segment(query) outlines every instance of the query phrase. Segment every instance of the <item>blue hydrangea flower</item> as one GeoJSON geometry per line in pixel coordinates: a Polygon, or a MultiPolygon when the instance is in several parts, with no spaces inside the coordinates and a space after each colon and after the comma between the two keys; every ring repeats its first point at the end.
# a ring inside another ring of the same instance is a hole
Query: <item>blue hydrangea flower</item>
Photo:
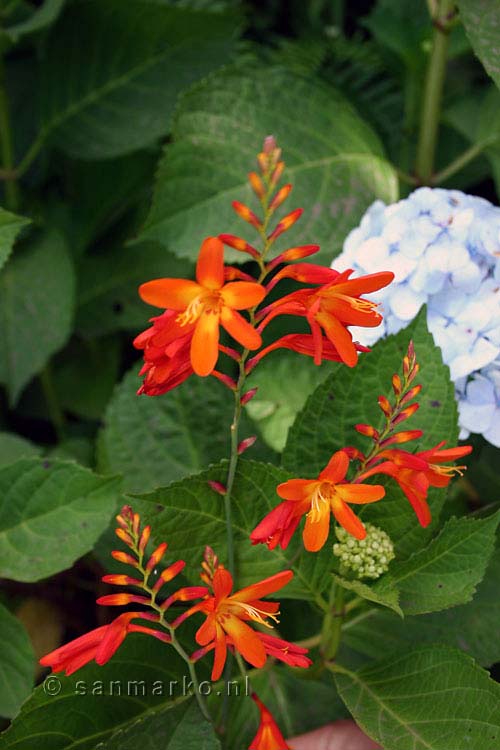
{"type": "Polygon", "coordinates": [[[417,314],[424,303],[428,306],[428,326],[441,350],[455,383],[463,438],[471,431],[480,432],[492,443],[500,446],[500,428],[486,420],[486,403],[498,422],[500,383],[500,209],[484,199],[454,190],[434,189],[425,187],[415,191],[407,198],[389,206],[377,200],[366,212],[359,226],[347,236],[342,253],[332,264],[338,271],[352,268],[359,274],[391,269],[395,274],[395,282],[372,296],[378,302],[385,321],[376,329],[352,329],[354,338],[369,346],[387,333],[395,333],[406,326],[417,314]]]}

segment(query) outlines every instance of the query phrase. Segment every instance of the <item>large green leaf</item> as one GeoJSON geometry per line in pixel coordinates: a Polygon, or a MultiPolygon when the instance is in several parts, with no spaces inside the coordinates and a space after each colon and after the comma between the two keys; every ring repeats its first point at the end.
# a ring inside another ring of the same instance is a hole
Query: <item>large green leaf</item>
{"type": "Polygon", "coordinates": [[[482,580],[488,562],[493,550],[496,530],[500,517],[498,513],[485,519],[457,518],[450,519],[436,538],[424,549],[416,553],[406,561],[392,566],[390,576],[400,592],[400,605],[406,614],[422,614],[439,610],[465,603],[471,600],[477,584],[482,580]]]}
{"type": "Polygon", "coordinates": [[[21,229],[29,223],[28,219],[14,214],[0,207],[0,270],[6,262],[12,250],[13,244],[21,229]]]}
{"type": "Polygon", "coordinates": [[[83,258],[80,267],[76,322],[77,329],[84,335],[89,337],[113,332],[117,330],[136,330],[148,327],[148,319],[160,312],[146,305],[138,296],[138,285],[153,278],[164,277],[182,277],[189,278],[193,272],[191,265],[176,258],[158,243],[146,242],[126,247],[118,246],[98,255],[90,255],[83,258]]]}
{"type": "Polygon", "coordinates": [[[495,750],[500,744],[500,686],[496,683],[463,652],[451,648],[435,646],[409,652],[365,668],[356,673],[348,672],[336,675],[336,682],[341,696],[358,724],[386,750],[495,750]]]}
{"type": "Polygon", "coordinates": [[[460,15],[474,50],[487,71],[500,88],[500,49],[498,43],[500,28],[500,5],[497,0],[458,0],[460,15]]]}
{"type": "MultiPolygon", "coordinates": [[[[15,748],[21,750],[90,750],[96,748],[111,748],[136,746],[176,749],[181,745],[160,744],[162,738],[175,736],[175,725],[185,726],[186,720],[198,726],[200,744],[205,732],[201,717],[189,706],[193,700],[187,693],[189,674],[186,666],[169,646],[144,635],[130,635],[109,663],[102,667],[92,663],[70,677],[49,676],[45,684],[37,688],[7,732],[0,736],[0,748],[15,748]],[[151,721],[152,739],[156,738],[156,743],[152,745],[146,735],[147,721],[151,721]]],[[[195,750],[198,746],[191,740],[185,747],[195,750]]],[[[216,749],[217,745],[208,744],[204,748],[216,749]]]]}
{"type": "Polygon", "coordinates": [[[88,552],[109,523],[111,517],[116,508],[120,494],[120,482],[115,478],[100,477],[74,463],[36,459],[21,459],[15,463],[0,469],[0,576],[26,582],[37,581],[67,568],[78,558],[88,552]]]}
{"type": "MultiPolygon", "coordinates": [[[[371,130],[340,95],[316,80],[303,78],[275,68],[236,69],[226,69],[193,88],[181,101],[173,129],[173,143],[167,146],[159,168],[153,205],[142,235],[158,240],[179,255],[195,260],[202,237],[226,232],[248,235],[251,240],[253,231],[234,215],[230,202],[235,199],[252,204],[252,195],[245,176],[253,168],[264,137],[272,132],[277,138],[287,164],[285,180],[295,183],[292,198],[283,208],[301,206],[305,209],[306,215],[283,239],[288,245],[315,242],[323,244],[321,256],[315,256],[328,263],[338,253],[347,232],[356,225],[367,207],[377,198],[390,202],[397,200],[397,181],[393,170],[384,159],[382,146],[371,130]]],[[[229,250],[226,257],[241,261],[241,253],[229,250]]]]}
{"type": "Polygon", "coordinates": [[[467,652],[486,667],[500,660],[500,599],[498,595],[498,582],[500,578],[500,550],[496,550],[492,558],[485,576],[471,602],[437,613],[415,617],[407,616],[404,620],[389,612],[374,607],[354,615],[343,627],[342,643],[359,654],[374,659],[405,652],[411,647],[433,643],[441,643],[459,648],[467,652]]]}
{"type": "Polygon", "coordinates": [[[22,437],[14,433],[0,432],[0,466],[6,465],[14,462],[21,458],[35,456],[41,454],[41,448],[22,437]]]}
{"type": "Polygon", "coordinates": [[[74,300],[74,272],[68,251],[59,234],[51,232],[38,236],[16,252],[0,274],[0,380],[7,388],[11,404],[15,403],[21,391],[33,376],[41,371],[52,354],[63,346],[70,335],[74,300]]]}
{"type": "Polygon", "coordinates": [[[21,705],[32,691],[34,679],[34,653],[28,635],[21,623],[7,608],[0,604],[0,630],[2,634],[2,646],[0,653],[0,716],[10,718],[17,714],[21,705]]]}
{"type": "Polygon", "coordinates": [[[42,70],[41,92],[43,136],[51,136],[52,142],[74,156],[89,159],[104,159],[131,152],[151,143],[168,132],[173,108],[179,92],[230,58],[237,23],[235,16],[178,8],[142,0],[109,0],[105,2],[91,0],[72,4],[52,29],[42,70]]]}
{"type": "MultiPolygon", "coordinates": [[[[297,532],[286,550],[277,549],[271,552],[264,545],[252,546],[248,537],[257,524],[279,501],[275,487],[287,478],[287,474],[275,466],[251,461],[239,460],[232,497],[234,541],[238,589],[287,568],[294,568],[295,579],[279,592],[279,598],[296,598],[319,602],[322,593],[331,583],[329,572],[333,566],[333,554],[330,546],[326,545],[320,553],[309,553],[304,549],[301,537],[297,532]]],[[[132,504],[152,526],[156,541],[167,541],[172,549],[189,564],[184,573],[192,582],[199,581],[199,567],[206,544],[212,546],[223,563],[227,562],[226,526],[223,497],[209,487],[208,480],[226,481],[227,466],[226,462],[196,476],[192,476],[134,500],[132,504]]]]}
{"type": "MultiPolygon", "coordinates": [[[[358,423],[381,424],[381,414],[376,398],[382,394],[390,396],[392,374],[401,371],[402,360],[411,338],[414,342],[417,359],[421,367],[418,379],[425,386],[419,398],[420,408],[407,424],[409,428],[421,428],[425,433],[419,444],[419,448],[429,448],[444,439],[454,444],[457,436],[457,415],[453,385],[450,381],[448,367],[442,363],[441,354],[426,326],[426,313],[425,308],[408,327],[399,333],[378,342],[370,353],[362,355],[356,367],[352,369],[340,364],[336,365],[332,375],[310,396],[289,432],[283,458],[283,465],[298,477],[314,477],[326,465],[333,452],[347,446],[359,446],[362,450],[368,446],[368,440],[361,437],[353,427],[358,423]]],[[[362,517],[387,531],[395,543],[398,556],[407,556],[422,546],[429,539],[434,527],[420,528],[407,500],[393,481],[384,479],[387,495],[382,501],[360,510],[362,517]]],[[[437,518],[444,499],[444,492],[434,490],[428,493],[433,516],[437,518]]]]}
{"type": "MultiPolygon", "coordinates": [[[[98,463],[102,471],[123,474],[126,491],[145,492],[205,468],[209,464],[229,455],[230,445],[229,427],[233,411],[233,398],[228,396],[227,388],[214,378],[191,377],[186,383],[159,397],[137,396],[136,392],[142,380],[137,376],[141,367],[138,362],[116,388],[105,415],[105,425],[98,440],[98,463]]],[[[242,438],[255,433],[255,427],[244,417],[241,427],[242,438]]],[[[257,442],[246,455],[258,457],[262,450],[257,442]]]]}

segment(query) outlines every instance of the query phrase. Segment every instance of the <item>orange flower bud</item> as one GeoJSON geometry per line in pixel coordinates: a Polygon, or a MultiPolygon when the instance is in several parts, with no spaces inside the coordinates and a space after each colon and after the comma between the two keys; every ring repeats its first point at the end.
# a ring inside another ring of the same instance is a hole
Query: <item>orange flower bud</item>
{"type": "Polygon", "coordinates": [[[271,177],[270,183],[273,186],[277,185],[282,175],[284,170],[285,164],[283,161],[279,161],[271,177]]]}
{"type": "Polygon", "coordinates": [[[419,408],[419,403],[414,403],[403,410],[392,422],[392,426],[396,426],[413,415],[419,408]]]}
{"type": "Polygon", "coordinates": [[[116,536],[128,546],[133,548],[134,543],[132,538],[129,533],[122,528],[123,527],[119,527],[114,530],[116,531],[115,532],[116,536]]]}
{"type": "Polygon", "coordinates": [[[398,374],[394,374],[392,378],[392,384],[395,395],[398,396],[401,394],[402,390],[402,384],[400,376],[398,374]]]}
{"type": "Polygon", "coordinates": [[[424,431],[420,430],[411,430],[409,431],[403,431],[395,434],[383,441],[380,445],[381,448],[384,448],[392,444],[397,444],[410,441],[422,437],[424,431]]]}
{"type": "Polygon", "coordinates": [[[133,556],[128,554],[121,551],[112,551],[111,556],[116,560],[125,564],[128,564],[135,567],[138,567],[138,561],[133,556]]]}
{"type": "Polygon", "coordinates": [[[241,398],[240,400],[240,404],[243,405],[247,404],[254,396],[257,393],[258,389],[256,386],[255,388],[251,389],[244,394],[241,398]]]}
{"type": "Polygon", "coordinates": [[[257,436],[250,436],[239,443],[237,450],[238,455],[240,455],[246,451],[248,449],[256,442],[257,438],[257,436]]]}
{"type": "Polygon", "coordinates": [[[286,199],[290,193],[292,189],[292,184],[286,184],[276,193],[269,205],[269,209],[272,211],[276,210],[286,199]]]}
{"type": "Polygon", "coordinates": [[[215,491],[219,494],[223,496],[226,494],[226,487],[221,483],[217,481],[213,480],[208,480],[207,484],[215,491]]]}
{"type": "Polygon", "coordinates": [[[388,417],[390,417],[392,413],[392,408],[390,403],[386,397],[384,396],[379,396],[378,399],[378,403],[380,407],[384,414],[388,417]]]}
{"type": "Polygon", "coordinates": [[[217,237],[225,244],[241,252],[245,252],[255,258],[261,257],[257,249],[252,246],[247,242],[243,239],[231,234],[221,234],[217,237]]]}
{"type": "Polygon", "coordinates": [[[247,175],[251,186],[258,198],[262,199],[265,195],[266,191],[261,179],[255,172],[251,172],[247,175]]]}
{"type": "Polygon", "coordinates": [[[301,216],[303,212],[303,208],[298,208],[291,212],[282,219],[280,220],[275,229],[271,233],[268,237],[268,241],[273,241],[278,237],[284,232],[293,226],[296,222],[301,216]]]}
{"type": "Polygon", "coordinates": [[[104,575],[101,580],[105,583],[116,585],[131,585],[143,587],[143,583],[141,580],[130,577],[131,576],[116,574],[111,574],[109,575],[104,575]]]}
{"type": "Polygon", "coordinates": [[[140,552],[143,553],[146,547],[150,537],[151,532],[151,528],[148,524],[143,530],[139,542],[138,547],[140,552]]]}
{"type": "Polygon", "coordinates": [[[241,218],[249,223],[258,229],[262,228],[262,223],[254,213],[250,209],[250,208],[238,201],[233,201],[232,206],[234,210],[241,218]]]}
{"type": "Polygon", "coordinates": [[[162,558],[167,548],[167,543],[163,542],[157,547],[150,557],[146,566],[146,570],[149,574],[157,565],[162,558]]]}
{"type": "Polygon", "coordinates": [[[378,433],[376,429],[370,425],[366,424],[355,424],[355,428],[357,432],[363,435],[371,438],[378,439],[378,433]]]}

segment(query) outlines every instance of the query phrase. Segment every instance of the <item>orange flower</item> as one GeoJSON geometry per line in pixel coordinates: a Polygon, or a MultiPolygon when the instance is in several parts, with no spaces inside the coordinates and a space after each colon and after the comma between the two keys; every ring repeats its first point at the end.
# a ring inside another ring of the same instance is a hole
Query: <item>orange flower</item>
{"type": "Polygon", "coordinates": [[[256,349],[261,345],[261,337],[251,325],[236,311],[252,308],[261,302],[266,293],[264,287],[254,282],[240,281],[224,283],[223,244],[218,238],[209,237],[202,243],[196,268],[196,281],[173,278],[156,279],[142,284],[139,289],[139,294],[144,301],[155,306],[167,308],[177,312],[171,330],[174,338],[191,333],[190,355],[191,363],[194,373],[205,377],[213,372],[218,357],[219,325],[223,326],[227,332],[243,346],[251,350],[256,349]]]}
{"type": "MultiPolygon", "coordinates": [[[[197,612],[201,612],[207,616],[205,621],[196,633],[196,641],[203,648],[191,657],[195,660],[209,651],[215,649],[212,680],[218,680],[222,673],[226,659],[228,645],[233,647],[254,667],[263,667],[271,650],[277,655],[281,652],[282,660],[286,660],[286,649],[280,639],[266,644],[262,638],[262,634],[254,630],[246,622],[253,621],[271,628],[268,617],[276,621],[280,603],[262,601],[261,597],[271,594],[285,586],[293,577],[293,571],[284,571],[246,587],[231,595],[233,584],[232,575],[220,564],[212,576],[213,593],[178,617],[172,624],[175,628],[188,617],[197,612]]],[[[292,657],[296,659],[302,654],[295,652],[292,657]]],[[[286,644],[293,649],[293,644],[286,644]]]]}
{"type": "Polygon", "coordinates": [[[133,343],[136,348],[144,350],[144,364],[139,375],[145,375],[143,383],[137,393],[152,396],[161,395],[176,387],[193,374],[190,356],[190,348],[192,335],[190,331],[186,333],[176,322],[177,315],[174,311],[168,310],[160,316],[152,318],[153,326],[140,334],[135,338],[133,343]]]}
{"type": "Polygon", "coordinates": [[[284,738],[271,713],[267,708],[260,700],[254,692],[251,697],[259,708],[260,716],[260,724],[256,735],[249,746],[249,750],[290,750],[290,749],[284,738]]]}
{"type": "Polygon", "coordinates": [[[349,507],[348,503],[359,504],[371,503],[379,500],[386,494],[382,485],[368,485],[344,482],[349,464],[349,457],[345,451],[337,451],[331,458],[328,464],[320,473],[317,479],[292,479],[277,486],[277,494],[286,500],[279,505],[259,523],[250,536],[253,543],[266,543],[271,550],[279,544],[285,549],[302,516],[306,513],[306,522],[303,533],[304,546],[310,552],[320,551],[328,538],[331,512],[340,525],[356,538],[363,539],[366,535],[366,530],[361,522],[349,507]]]}
{"type": "Polygon", "coordinates": [[[388,475],[394,478],[397,482],[412,506],[422,527],[428,526],[431,521],[431,514],[427,499],[429,487],[446,487],[456,473],[461,475],[466,466],[442,466],[444,462],[457,460],[472,452],[472,446],[464,446],[441,450],[445,444],[443,440],[433,448],[413,454],[400,449],[391,449],[385,450],[378,454],[377,460],[388,459],[377,465],[373,466],[363,473],[360,478],[364,479],[379,473],[388,475]]]}
{"type": "Polygon", "coordinates": [[[376,291],[388,285],[394,278],[393,272],[381,272],[353,279],[348,278],[354,271],[348,270],[339,274],[329,269],[323,269],[311,263],[309,271],[305,262],[288,268],[282,274],[302,282],[316,283],[329,271],[332,279],[319,288],[297,290],[269,305],[261,314],[267,315],[259,327],[260,331],[276,316],[284,314],[304,316],[308,320],[315,342],[315,363],[320,364],[322,357],[322,329],[339,354],[343,362],[351,367],[357,363],[358,353],[351,334],[346,327],[350,325],[368,327],[377,327],[382,320],[382,316],[376,311],[377,303],[361,298],[362,294],[376,291]]]}
{"type": "Polygon", "coordinates": [[[109,624],[97,628],[51,652],[40,659],[40,665],[51,667],[54,673],[64,671],[66,675],[70,675],[94,659],[98,665],[102,665],[109,661],[124,640],[127,634],[131,632],[139,632],[151,635],[165,642],[172,642],[168,634],[139,625],[131,624],[132,619],[139,619],[157,621],[159,616],[143,612],[127,612],[119,616],[109,624]]]}

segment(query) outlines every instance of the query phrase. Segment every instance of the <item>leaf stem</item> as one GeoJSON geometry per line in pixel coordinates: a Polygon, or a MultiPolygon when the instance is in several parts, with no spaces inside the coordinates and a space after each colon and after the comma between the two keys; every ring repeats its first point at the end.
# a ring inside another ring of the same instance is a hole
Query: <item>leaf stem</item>
{"type": "Polygon", "coordinates": [[[421,119],[416,161],[416,173],[420,184],[429,184],[433,172],[441,109],[441,105],[446,69],[449,39],[450,23],[453,19],[455,0],[438,0],[430,6],[435,6],[436,10],[432,17],[434,28],[432,48],[427,68],[421,115],[421,119]]]}
{"type": "Polygon", "coordinates": [[[0,55],[0,142],[1,160],[5,175],[5,200],[7,208],[12,211],[17,211],[20,203],[20,194],[19,187],[16,181],[17,174],[13,171],[14,161],[14,154],[11,125],[10,112],[10,105],[6,88],[4,60],[0,55]]]}
{"type": "Polygon", "coordinates": [[[455,174],[480,155],[487,147],[495,142],[499,138],[491,138],[490,140],[474,144],[467,149],[460,155],[444,168],[432,176],[432,184],[437,185],[441,184],[455,174]]]}

